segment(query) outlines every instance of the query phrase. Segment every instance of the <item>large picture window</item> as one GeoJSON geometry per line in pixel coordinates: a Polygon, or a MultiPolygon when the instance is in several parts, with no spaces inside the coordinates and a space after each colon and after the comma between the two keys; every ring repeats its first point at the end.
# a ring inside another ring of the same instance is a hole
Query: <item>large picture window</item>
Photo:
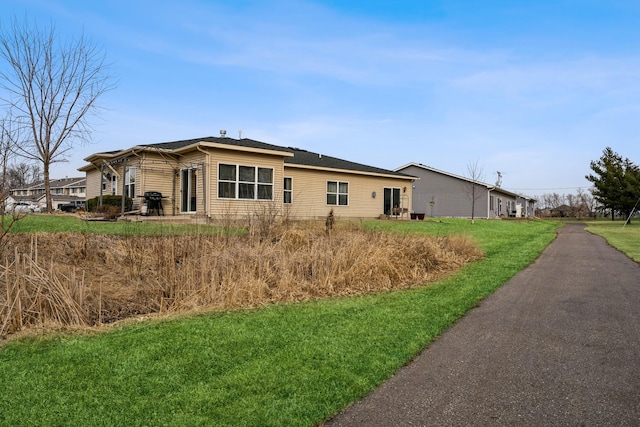
{"type": "Polygon", "coordinates": [[[224,164],[219,164],[218,175],[218,197],[232,199],[267,200],[273,200],[273,179],[274,173],[272,168],[267,168],[251,166],[224,164]]]}
{"type": "Polygon", "coordinates": [[[348,189],[349,185],[348,182],[332,181],[327,181],[327,205],[331,205],[348,206],[348,189]]]}

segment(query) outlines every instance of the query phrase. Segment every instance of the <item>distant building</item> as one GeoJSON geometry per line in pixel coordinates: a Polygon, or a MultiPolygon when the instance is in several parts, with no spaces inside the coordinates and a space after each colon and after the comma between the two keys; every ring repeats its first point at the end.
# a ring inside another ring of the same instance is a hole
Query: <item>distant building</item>
{"type": "MultiPolygon", "coordinates": [[[[85,200],[86,194],[86,177],[73,177],[67,178],[50,180],[51,195],[53,208],[57,209],[60,205],[79,200],[85,200]]],[[[9,195],[8,200],[19,202],[27,202],[42,209],[46,207],[44,180],[39,182],[21,187],[13,188],[9,190],[9,195]]]]}
{"type": "Polygon", "coordinates": [[[474,218],[513,218],[532,217],[534,213],[534,200],[530,198],[507,191],[495,185],[489,184],[446,172],[418,163],[410,163],[394,170],[420,178],[414,182],[411,205],[415,212],[423,213],[429,216],[471,218],[472,199],[475,199],[474,206],[474,218]]]}

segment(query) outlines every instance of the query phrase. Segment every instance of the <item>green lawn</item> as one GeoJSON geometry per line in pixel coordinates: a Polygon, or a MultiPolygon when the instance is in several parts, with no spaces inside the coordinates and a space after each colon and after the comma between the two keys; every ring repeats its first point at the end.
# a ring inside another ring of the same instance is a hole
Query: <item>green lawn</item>
{"type": "Polygon", "coordinates": [[[610,245],[625,253],[629,257],[637,262],[640,262],[640,223],[637,218],[631,223],[623,227],[624,222],[620,221],[591,221],[587,222],[587,230],[593,233],[604,237],[610,245]]]}
{"type": "MultiPolygon", "coordinates": [[[[121,235],[162,235],[185,234],[217,234],[226,232],[223,228],[208,225],[186,224],[173,224],[169,222],[158,222],[154,221],[144,222],[110,221],[88,221],[80,219],[72,215],[50,214],[30,214],[23,217],[12,226],[11,233],[52,232],[64,232],[121,235]]],[[[230,231],[234,233],[245,232],[238,229],[230,231]]]]}
{"type": "Polygon", "coordinates": [[[203,315],[164,321],[140,321],[92,336],[69,335],[14,341],[0,347],[0,425],[42,425],[123,426],[162,425],[313,426],[365,395],[407,363],[457,319],[535,259],[554,238],[559,223],[539,221],[485,221],[443,220],[418,222],[371,221],[364,225],[396,232],[443,235],[464,234],[476,239],[486,255],[484,259],[467,266],[453,276],[434,285],[415,290],[266,307],[261,309],[203,315]]]}

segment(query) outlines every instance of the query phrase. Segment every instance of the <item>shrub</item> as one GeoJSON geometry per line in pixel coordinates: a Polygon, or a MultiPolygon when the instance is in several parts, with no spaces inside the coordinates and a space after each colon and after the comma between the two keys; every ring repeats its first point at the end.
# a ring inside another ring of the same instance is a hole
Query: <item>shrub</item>
{"type": "MultiPolygon", "coordinates": [[[[122,203],[122,196],[116,195],[102,195],[102,206],[110,206],[118,208],[118,211],[121,211],[122,203]]],[[[88,212],[98,212],[99,203],[100,197],[96,197],[88,200],[86,206],[88,212]]],[[[133,206],[133,200],[129,197],[125,197],[125,211],[131,211],[133,206]]]]}
{"type": "Polygon", "coordinates": [[[121,213],[121,208],[119,207],[108,205],[104,205],[102,206],[98,206],[95,211],[96,213],[100,214],[105,218],[103,219],[111,220],[115,220],[121,213]]]}

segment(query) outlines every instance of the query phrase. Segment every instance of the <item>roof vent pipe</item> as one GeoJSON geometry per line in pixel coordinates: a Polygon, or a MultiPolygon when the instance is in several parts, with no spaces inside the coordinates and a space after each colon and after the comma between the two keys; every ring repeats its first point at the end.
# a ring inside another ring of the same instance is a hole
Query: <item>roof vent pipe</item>
{"type": "Polygon", "coordinates": [[[223,138],[227,137],[226,136],[226,130],[220,130],[220,136],[223,138]]]}

